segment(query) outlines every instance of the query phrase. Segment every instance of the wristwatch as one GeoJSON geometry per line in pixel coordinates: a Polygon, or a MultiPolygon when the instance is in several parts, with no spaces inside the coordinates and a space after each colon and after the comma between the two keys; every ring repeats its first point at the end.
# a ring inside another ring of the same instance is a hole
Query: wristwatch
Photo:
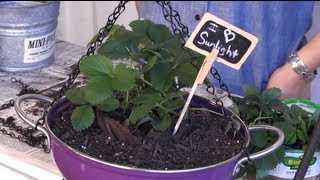
{"type": "Polygon", "coordinates": [[[300,77],[302,79],[307,83],[309,83],[318,75],[316,70],[313,71],[308,68],[298,56],[296,52],[293,52],[288,58],[288,60],[291,65],[293,69],[300,77]]]}

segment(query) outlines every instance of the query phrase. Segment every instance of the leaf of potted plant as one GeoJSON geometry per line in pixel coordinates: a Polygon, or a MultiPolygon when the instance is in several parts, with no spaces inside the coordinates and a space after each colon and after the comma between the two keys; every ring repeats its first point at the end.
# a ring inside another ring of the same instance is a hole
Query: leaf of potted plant
{"type": "MultiPolygon", "coordinates": [[[[238,169],[239,165],[248,160],[247,156],[243,157],[245,147],[250,143],[249,131],[268,130],[276,132],[279,137],[273,146],[251,156],[252,160],[272,152],[281,145],[284,137],[279,129],[269,126],[256,126],[248,128],[241,120],[226,109],[203,98],[194,96],[186,116],[177,134],[172,138],[172,132],[175,122],[184,103],[185,94],[177,88],[176,77],[182,87],[191,86],[198,72],[193,63],[200,65],[202,56],[183,48],[179,37],[173,35],[166,26],[154,23],[148,20],[138,20],[130,23],[132,30],[127,30],[122,26],[115,26],[108,38],[98,50],[98,54],[86,57],[80,61],[80,71],[86,78],[85,85],[71,89],[66,92],[66,97],[53,104],[46,118],[47,129],[41,128],[51,139],[51,146],[54,159],[63,176],[68,179],[98,179],[102,177],[107,177],[113,179],[164,179],[168,178],[179,179],[192,179],[196,178],[207,179],[231,179],[238,169]],[[235,127],[236,135],[225,131],[230,127],[235,127]],[[115,62],[109,59],[123,59],[120,63],[115,62]]],[[[20,104],[24,99],[33,98],[48,101],[52,100],[39,95],[28,95],[17,98],[15,106],[18,114],[28,122],[28,119],[20,108],[20,104]]]]}
{"type": "MultiPolygon", "coordinates": [[[[311,101],[303,99],[297,103],[297,99],[288,99],[283,101],[280,99],[281,95],[281,89],[275,88],[267,89],[260,93],[256,87],[251,85],[244,85],[243,90],[245,94],[244,97],[234,97],[235,103],[234,102],[235,111],[245,122],[248,125],[266,124],[280,128],[284,132],[285,136],[284,144],[273,153],[260,159],[253,161],[253,165],[250,167],[248,166],[246,170],[249,175],[252,171],[256,171],[257,179],[270,175],[281,178],[292,179],[296,171],[301,160],[299,156],[290,160],[290,154],[299,152],[301,156],[308,145],[308,141],[318,118],[320,114],[320,106],[311,101]],[[276,167],[278,168],[283,165],[288,167],[288,171],[286,168],[268,171],[276,167]],[[284,171],[289,172],[289,174],[284,172],[284,171]]],[[[258,132],[251,135],[251,149],[253,152],[266,147],[274,141],[274,136],[264,132],[258,132]]],[[[319,172],[319,168],[316,167],[315,172],[319,172]]],[[[311,176],[318,176],[313,172],[311,176]]]]}

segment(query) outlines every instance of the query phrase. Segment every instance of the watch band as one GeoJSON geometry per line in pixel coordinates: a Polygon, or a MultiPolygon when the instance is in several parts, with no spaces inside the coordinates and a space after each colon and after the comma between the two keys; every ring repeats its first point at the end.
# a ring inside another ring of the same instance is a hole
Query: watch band
{"type": "Polygon", "coordinates": [[[316,70],[313,71],[308,68],[298,56],[296,52],[293,52],[289,57],[289,62],[291,65],[293,69],[300,77],[302,79],[307,83],[309,83],[318,75],[316,70]]]}

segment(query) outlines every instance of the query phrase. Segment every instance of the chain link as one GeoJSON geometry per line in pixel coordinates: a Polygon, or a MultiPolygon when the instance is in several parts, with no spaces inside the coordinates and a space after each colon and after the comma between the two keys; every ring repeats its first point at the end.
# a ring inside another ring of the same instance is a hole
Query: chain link
{"type": "MultiPolygon", "coordinates": [[[[14,131],[20,135],[16,135],[12,132],[8,132],[5,128],[1,128],[0,131],[4,134],[16,139],[29,145],[33,147],[39,147],[43,148],[46,153],[50,152],[47,145],[45,145],[45,140],[48,138],[42,133],[36,135],[38,125],[43,126],[45,122],[44,120],[48,113],[48,108],[52,106],[56,101],[60,99],[75,81],[80,72],[79,65],[82,59],[89,56],[93,55],[95,52],[101,45],[104,39],[115,23],[118,18],[125,10],[125,6],[128,1],[120,1],[117,7],[115,8],[113,13],[108,17],[108,21],[104,27],[100,29],[96,38],[88,47],[86,54],[80,58],[76,65],[76,67],[70,74],[68,78],[62,86],[57,96],[53,97],[53,102],[49,106],[45,107],[45,109],[42,117],[37,120],[35,128],[30,127],[26,128],[22,128],[21,126],[16,126],[14,117],[9,117],[6,119],[0,117],[0,125],[14,131]]],[[[169,1],[155,1],[162,7],[164,18],[170,22],[172,30],[174,34],[179,36],[183,42],[183,46],[186,42],[184,37],[190,37],[188,27],[183,24],[180,17],[178,12],[173,9],[169,1]]],[[[13,78],[11,80],[12,83],[18,83],[21,85],[22,89],[17,96],[29,93],[33,93],[37,94],[40,92],[38,90],[31,88],[20,80],[13,78]]],[[[221,89],[227,92],[230,99],[233,99],[226,85],[221,78],[217,70],[212,67],[210,72],[215,79],[218,80],[221,89]]],[[[14,105],[14,100],[10,100],[9,102],[4,104],[0,106],[0,111],[11,107],[14,105]]],[[[216,103],[224,107],[223,102],[217,98],[216,103]]],[[[214,88],[207,85],[207,92],[215,94],[209,91],[209,88],[214,88]]],[[[226,114],[223,109],[223,113],[226,117],[226,114]]]]}
{"type": "Polygon", "coordinates": [[[31,87],[20,80],[17,79],[13,77],[11,79],[11,83],[19,83],[22,88],[22,90],[16,95],[19,96],[20,96],[24,94],[38,94],[39,92],[39,90],[31,88],[31,87]]]}
{"type": "Polygon", "coordinates": [[[26,128],[22,128],[21,126],[16,126],[15,121],[15,119],[11,116],[6,119],[2,118],[0,118],[0,123],[4,128],[1,128],[0,130],[3,134],[19,140],[20,141],[25,143],[33,147],[39,147],[43,148],[45,152],[49,152],[48,146],[44,144],[44,143],[47,138],[44,134],[40,134],[36,135],[34,134],[38,132],[30,126],[26,128]],[[11,131],[14,131],[19,134],[17,135],[15,134],[11,131]],[[9,128],[10,132],[8,132],[5,128],[9,128]]]}
{"type": "MultiPolygon", "coordinates": [[[[181,23],[181,19],[179,13],[171,7],[170,1],[156,1],[162,8],[163,13],[165,20],[169,21],[172,29],[172,31],[173,33],[181,37],[186,36],[186,37],[190,37],[188,27],[181,23]],[[177,25],[175,24],[176,22],[177,24],[177,25]]],[[[186,42],[184,38],[182,38],[183,44],[187,43],[186,42]]]]}
{"type": "MultiPolygon", "coordinates": [[[[33,147],[39,147],[43,148],[45,152],[49,152],[48,146],[44,143],[47,138],[44,134],[40,133],[36,135],[35,134],[37,133],[36,129],[35,129],[30,126],[26,128],[24,128],[21,126],[17,126],[15,122],[15,118],[11,116],[7,117],[9,118],[3,119],[5,118],[0,118],[0,124],[3,128],[0,129],[0,130],[3,134],[19,140],[20,141],[25,143],[33,147]],[[13,132],[19,133],[17,134],[19,135],[14,134],[13,132]],[[8,128],[11,131],[7,131],[8,128]]],[[[31,87],[20,80],[15,79],[17,78],[12,77],[11,79],[11,83],[20,83],[18,84],[22,87],[21,91],[16,95],[19,96],[25,94],[38,94],[39,90],[31,88],[29,88],[31,87]]],[[[4,110],[14,106],[14,99],[11,99],[9,102],[5,103],[0,106],[0,110],[4,110]]]]}
{"type": "Polygon", "coordinates": [[[42,118],[39,119],[36,124],[36,129],[39,125],[43,126],[45,121],[45,117],[47,116],[48,112],[48,108],[52,106],[55,102],[61,98],[70,87],[76,79],[80,72],[79,66],[82,59],[89,56],[93,55],[98,48],[99,48],[107,34],[111,29],[120,15],[124,12],[126,3],[130,2],[128,1],[120,1],[117,7],[115,8],[113,13],[108,17],[108,21],[105,26],[100,29],[98,34],[94,42],[91,43],[88,48],[87,51],[86,55],[82,56],[78,62],[77,61],[76,67],[71,73],[69,76],[68,80],[64,83],[59,91],[58,95],[52,98],[54,99],[50,105],[46,107],[44,112],[42,118]]]}
{"type": "MultiPolygon", "coordinates": [[[[220,88],[221,89],[226,92],[227,92],[228,95],[227,95],[234,103],[233,98],[231,94],[228,89],[227,85],[225,84],[220,76],[220,75],[217,70],[216,68],[212,67],[211,66],[210,73],[214,79],[215,79],[219,82],[220,88]]],[[[207,89],[207,93],[208,92],[212,94],[215,92],[214,89],[214,87],[208,87],[207,89]],[[212,88],[214,90],[210,92],[208,89],[208,88],[212,88]]]]}
{"type": "MultiPolygon", "coordinates": [[[[186,42],[182,35],[180,34],[182,34],[187,37],[190,37],[188,27],[184,25],[181,21],[180,15],[177,11],[173,9],[170,3],[170,1],[156,1],[162,8],[163,15],[165,19],[169,22],[170,22],[172,30],[174,34],[179,36],[183,42],[183,46],[186,42]]],[[[218,72],[214,67],[211,67],[211,71],[210,72],[213,77],[219,82],[220,86],[220,88],[228,93],[228,97],[232,100],[233,100],[231,95],[226,85],[223,81],[218,72]]],[[[212,87],[206,83],[207,88],[206,89],[208,93],[215,95],[214,92],[209,92],[211,87],[214,91],[214,87],[212,87]]],[[[223,102],[218,98],[216,98],[216,103],[224,107],[223,102]]]]}
{"type": "MultiPolygon", "coordinates": [[[[52,106],[56,101],[60,99],[75,81],[80,72],[79,65],[82,59],[86,57],[94,54],[96,50],[100,47],[104,39],[113,26],[120,15],[124,12],[126,3],[130,1],[120,1],[117,7],[115,8],[113,13],[108,17],[108,21],[105,26],[100,29],[95,41],[91,43],[88,47],[86,54],[82,56],[78,62],[77,61],[76,67],[69,75],[68,79],[64,82],[59,92],[53,99],[54,99],[52,103],[46,107],[45,106],[44,112],[42,117],[38,119],[34,129],[30,126],[26,128],[22,128],[21,126],[16,126],[14,118],[10,116],[6,119],[0,117],[0,125],[4,127],[0,129],[3,134],[9,136],[27,144],[33,147],[40,147],[44,149],[44,152],[49,153],[50,151],[44,141],[48,138],[43,133],[39,133],[37,129],[38,126],[43,126],[45,122],[44,120],[48,113],[48,108],[52,106]],[[5,128],[9,128],[10,131],[14,131],[19,134],[17,135],[12,132],[8,132],[5,128]]],[[[26,84],[19,80],[13,77],[11,79],[11,83],[18,83],[22,88],[22,89],[17,96],[20,96],[24,94],[36,94],[40,93],[38,90],[31,88],[26,84]]],[[[0,110],[7,109],[14,106],[14,101],[13,99],[6,103],[5,103],[0,106],[0,110]]]]}
{"type": "MultiPolygon", "coordinates": [[[[186,37],[190,37],[188,29],[188,27],[181,23],[181,19],[178,12],[173,9],[170,3],[170,1],[156,1],[162,8],[164,18],[169,22],[170,22],[172,30],[174,34],[179,36],[183,42],[182,44],[183,46],[186,42],[182,35],[186,37]],[[178,25],[174,24],[177,23],[178,25]]],[[[231,95],[227,86],[224,82],[220,76],[217,69],[211,66],[210,73],[213,77],[215,79],[219,82],[220,87],[223,91],[227,92],[229,98],[234,102],[233,98],[231,95]]],[[[225,107],[223,103],[224,102],[220,100],[220,98],[215,98],[216,105],[217,104],[221,106],[221,110],[224,116],[228,121],[232,120],[228,113],[225,112],[225,107]]],[[[216,97],[215,92],[215,88],[207,83],[206,84],[207,88],[206,89],[207,92],[213,95],[216,97]]],[[[244,154],[248,159],[249,163],[251,160],[249,156],[248,149],[244,144],[243,146],[244,150],[244,154]]],[[[236,129],[236,126],[231,128],[236,129]]],[[[192,57],[190,53],[188,54],[192,57]]]]}
{"type": "MultiPolygon", "coordinates": [[[[186,50],[186,47],[184,46],[186,42],[185,37],[190,37],[188,27],[184,25],[181,21],[181,19],[179,13],[171,7],[170,1],[156,1],[156,3],[162,7],[162,11],[163,13],[164,19],[170,23],[172,30],[172,32],[180,38],[182,42],[181,47],[186,50]],[[177,22],[177,26],[176,24],[177,22]]],[[[196,64],[196,57],[193,56],[190,51],[187,51],[191,58],[191,64],[198,70],[199,70],[196,64]]]]}
{"type": "Polygon", "coordinates": [[[8,109],[9,108],[13,106],[14,106],[14,100],[13,99],[11,100],[7,103],[5,103],[0,106],[0,110],[8,109]]]}

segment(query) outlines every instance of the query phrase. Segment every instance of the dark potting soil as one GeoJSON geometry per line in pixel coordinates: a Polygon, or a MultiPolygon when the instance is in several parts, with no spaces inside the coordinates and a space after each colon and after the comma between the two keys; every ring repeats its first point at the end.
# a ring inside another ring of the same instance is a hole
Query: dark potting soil
{"type": "Polygon", "coordinates": [[[64,142],[75,149],[88,155],[100,160],[112,163],[131,167],[135,167],[148,169],[167,170],[188,169],[202,167],[215,164],[231,158],[243,150],[244,146],[244,140],[239,136],[233,137],[233,132],[225,133],[227,122],[221,117],[206,112],[192,111],[188,115],[188,119],[183,120],[181,125],[177,134],[172,139],[172,130],[175,123],[172,123],[170,130],[163,132],[152,131],[148,133],[148,138],[146,138],[146,129],[150,129],[151,125],[145,124],[141,127],[131,132],[138,137],[138,143],[130,143],[123,141],[119,141],[113,138],[106,132],[100,129],[95,123],[89,128],[83,131],[75,131],[72,127],[70,117],[70,113],[64,113],[63,117],[54,121],[51,128],[54,134],[64,142]]]}

